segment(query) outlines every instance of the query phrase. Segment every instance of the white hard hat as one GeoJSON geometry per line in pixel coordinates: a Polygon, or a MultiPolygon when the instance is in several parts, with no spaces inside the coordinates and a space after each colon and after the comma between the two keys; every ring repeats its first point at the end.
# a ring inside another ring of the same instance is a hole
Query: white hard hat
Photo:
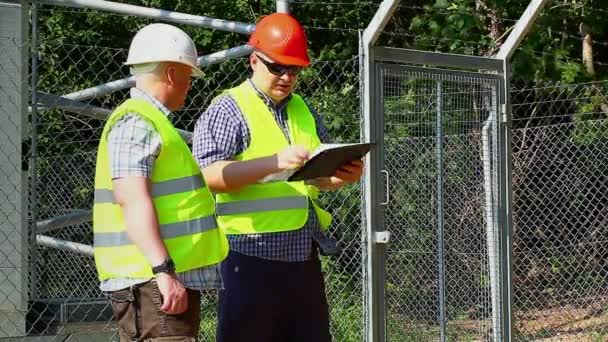
{"type": "Polygon", "coordinates": [[[134,37],[130,46],[127,60],[125,65],[132,65],[156,62],[175,62],[187,65],[191,67],[193,76],[201,77],[203,73],[197,66],[197,53],[195,45],[193,41],[185,32],[178,28],[168,24],[154,23],[146,26],[139,30],[134,37]]]}

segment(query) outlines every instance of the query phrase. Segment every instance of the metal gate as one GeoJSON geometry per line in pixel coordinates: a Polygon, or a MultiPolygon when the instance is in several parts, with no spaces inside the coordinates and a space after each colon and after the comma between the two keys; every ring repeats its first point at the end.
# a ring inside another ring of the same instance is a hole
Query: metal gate
{"type": "Polygon", "coordinates": [[[370,272],[373,286],[381,287],[385,293],[375,299],[377,310],[370,310],[381,316],[386,334],[377,340],[398,341],[498,341],[504,338],[503,299],[509,288],[503,288],[507,257],[501,254],[502,228],[507,227],[503,208],[505,180],[501,117],[504,83],[501,73],[504,65],[499,60],[376,47],[373,51],[370,75],[373,89],[370,140],[377,142],[376,159],[371,171],[372,185],[369,189],[377,192],[377,206],[372,205],[375,235],[370,252],[373,265],[383,269],[379,272],[370,272]],[[423,62],[447,68],[411,66],[423,62]],[[477,71],[456,71],[453,67],[472,69],[477,71]],[[478,69],[491,69],[494,73],[478,72],[478,69]]]}

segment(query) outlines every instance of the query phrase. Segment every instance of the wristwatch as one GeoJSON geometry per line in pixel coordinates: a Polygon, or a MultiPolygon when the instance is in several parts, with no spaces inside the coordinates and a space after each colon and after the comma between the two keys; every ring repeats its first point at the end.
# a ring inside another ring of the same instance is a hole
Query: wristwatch
{"type": "Polygon", "coordinates": [[[159,273],[170,273],[175,271],[175,265],[173,261],[170,257],[167,257],[164,262],[159,265],[152,267],[152,271],[155,275],[159,273]]]}

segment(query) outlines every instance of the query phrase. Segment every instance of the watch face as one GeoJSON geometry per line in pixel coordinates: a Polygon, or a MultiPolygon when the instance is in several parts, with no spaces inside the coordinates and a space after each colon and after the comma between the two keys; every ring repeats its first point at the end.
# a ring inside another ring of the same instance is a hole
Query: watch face
{"type": "Polygon", "coordinates": [[[175,271],[175,265],[172,259],[168,258],[163,262],[163,263],[159,265],[152,268],[152,270],[153,274],[162,273],[167,273],[175,271]]]}
{"type": "Polygon", "coordinates": [[[167,265],[168,271],[175,271],[175,265],[172,259],[168,259],[167,265]]]}

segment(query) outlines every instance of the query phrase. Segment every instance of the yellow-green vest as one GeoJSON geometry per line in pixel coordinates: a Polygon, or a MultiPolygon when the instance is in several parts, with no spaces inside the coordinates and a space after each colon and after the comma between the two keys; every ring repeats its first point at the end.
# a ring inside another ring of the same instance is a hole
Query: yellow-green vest
{"type": "MultiPolygon", "coordinates": [[[[254,184],[245,187],[235,192],[216,194],[216,208],[219,225],[226,234],[249,234],[291,231],[303,227],[309,217],[308,205],[312,202],[322,228],[326,229],[330,224],[332,219],[331,215],[317,205],[318,189],[301,181],[297,182],[280,181],[254,184]]],[[[289,142],[267,106],[250,83],[246,81],[239,86],[226,91],[235,101],[243,114],[249,129],[250,137],[249,146],[234,160],[245,161],[276,154],[289,146],[289,142]]],[[[315,120],[307,105],[300,96],[294,94],[286,105],[291,143],[304,147],[313,152],[320,144],[317,133],[315,120]]]]}
{"type": "Polygon", "coordinates": [[[228,244],[225,236],[217,226],[214,208],[214,199],[206,185],[199,168],[191,153],[189,148],[167,117],[158,109],[144,100],[131,99],[126,101],[117,108],[106,122],[100,141],[97,158],[95,181],[95,199],[93,210],[94,253],[99,279],[103,281],[110,278],[147,278],[153,276],[149,262],[127,235],[122,211],[114,196],[108,156],[107,141],[109,129],[120,118],[127,113],[136,113],[153,125],[158,132],[162,141],[162,147],[154,165],[151,178],[151,194],[156,212],[163,241],[176,266],[176,272],[182,272],[218,263],[224,259],[228,252],[228,244]]]}

